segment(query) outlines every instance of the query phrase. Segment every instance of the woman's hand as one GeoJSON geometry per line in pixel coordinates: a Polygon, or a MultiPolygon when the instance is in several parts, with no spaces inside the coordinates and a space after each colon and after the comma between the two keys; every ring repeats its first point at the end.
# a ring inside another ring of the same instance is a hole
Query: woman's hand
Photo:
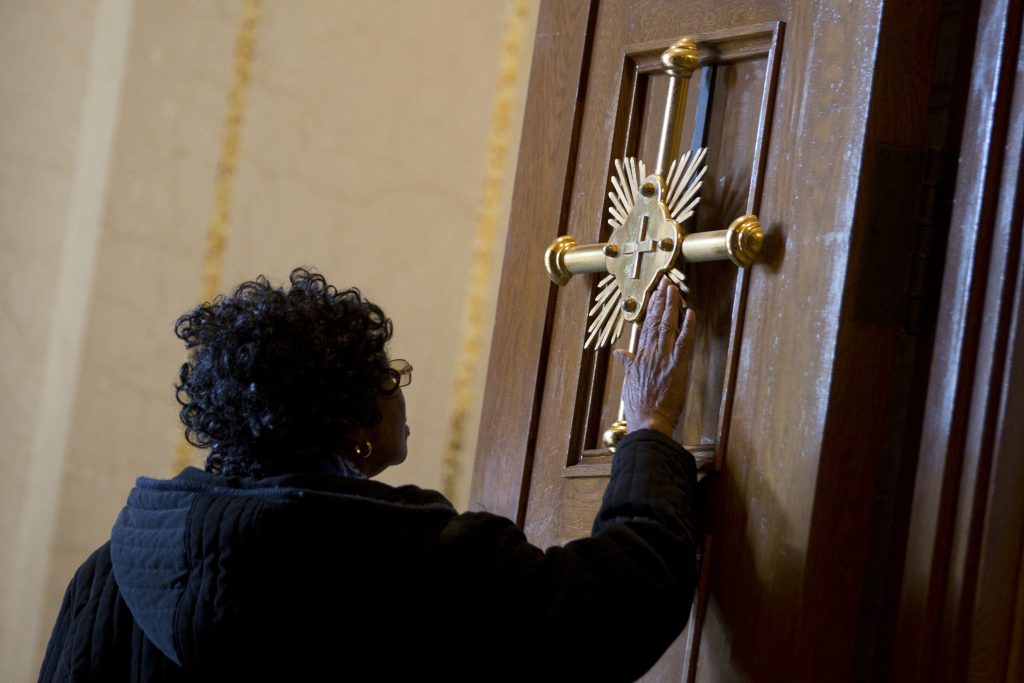
{"type": "Polygon", "coordinates": [[[696,317],[692,309],[687,309],[681,331],[679,327],[681,296],[679,290],[666,279],[662,278],[649,303],[647,315],[640,333],[638,350],[635,355],[623,349],[615,350],[614,355],[625,367],[623,394],[625,417],[629,431],[646,428],[652,428],[672,437],[684,402],[695,335],[696,317]]]}

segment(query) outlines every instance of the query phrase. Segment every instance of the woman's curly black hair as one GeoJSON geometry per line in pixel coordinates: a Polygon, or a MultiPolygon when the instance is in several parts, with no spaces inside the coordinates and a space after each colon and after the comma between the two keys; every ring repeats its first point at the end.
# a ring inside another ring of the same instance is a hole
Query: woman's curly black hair
{"type": "Polygon", "coordinates": [[[336,290],[319,274],[300,267],[290,273],[290,289],[274,288],[263,275],[241,284],[233,292],[198,306],[177,320],[174,331],[190,352],[188,361],[181,366],[176,393],[187,440],[196,447],[211,449],[206,461],[206,471],[232,476],[261,477],[322,468],[326,459],[346,446],[348,430],[376,425],[381,419],[377,396],[398,385],[398,373],[389,368],[385,346],[392,334],[392,324],[379,307],[363,298],[358,289],[336,290]]]}

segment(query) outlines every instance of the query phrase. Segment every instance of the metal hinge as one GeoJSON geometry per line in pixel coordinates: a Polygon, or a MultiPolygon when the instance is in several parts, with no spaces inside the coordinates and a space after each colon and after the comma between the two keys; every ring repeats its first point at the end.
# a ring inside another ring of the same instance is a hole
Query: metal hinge
{"type": "Polygon", "coordinates": [[[956,164],[951,162],[951,156],[948,151],[940,148],[930,148],[925,153],[924,171],[918,194],[917,213],[915,221],[917,237],[908,275],[908,290],[903,329],[910,334],[919,334],[935,324],[939,304],[946,243],[949,234],[953,192],[955,186],[956,164]]]}
{"type": "Polygon", "coordinates": [[[949,162],[949,154],[941,149],[915,150],[878,143],[873,150],[870,199],[860,260],[856,310],[860,319],[899,327],[909,334],[917,335],[934,325],[939,299],[946,240],[949,229],[952,189],[955,179],[955,165],[949,162]]]}

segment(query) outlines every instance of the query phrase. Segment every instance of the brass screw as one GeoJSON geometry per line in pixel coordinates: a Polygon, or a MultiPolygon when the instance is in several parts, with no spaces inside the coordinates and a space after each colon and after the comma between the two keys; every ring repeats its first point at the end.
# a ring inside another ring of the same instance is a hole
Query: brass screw
{"type": "Polygon", "coordinates": [[[619,246],[611,243],[606,243],[603,248],[603,253],[608,257],[615,257],[619,256],[620,251],[619,246]]]}
{"type": "Polygon", "coordinates": [[[621,306],[625,312],[632,312],[636,310],[637,306],[637,302],[634,297],[629,297],[621,301],[621,306]]]}
{"type": "Polygon", "coordinates": [[[659,242],[659,247],[662,251],[671,252],[674,248],[674,240],[669,237],[664,237],[659,242]]]}
{"type": "Polygon", "coordinates": [[[653,184],[649,183],[644,183],[640,189],[641,194],[646,197],[650,197],[655,196],[656,190],[653,184]]]}

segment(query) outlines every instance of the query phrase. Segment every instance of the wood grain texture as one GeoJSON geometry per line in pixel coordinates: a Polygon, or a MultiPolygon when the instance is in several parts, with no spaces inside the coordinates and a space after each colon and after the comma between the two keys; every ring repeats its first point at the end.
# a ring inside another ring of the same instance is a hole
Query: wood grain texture
{"type": "MultiPolygon", "coordinates": [[[[860,2],[625,1],[600,3],[585,22],[556,1],[544,5],[541,24],[573,45],[538,41],[538,65],[576,54],[579,68],[546,69],[531,90],[496,332],[480,451],[473,487],[486,509],[517,512],[530,540],[544,547],[586,533],[604,486],[609,460],[596,451],[595,435],[614,406],[621,373],[602,356],[580,352],[596,277],[584,276],[555,291],[544,281],[538,256],[556,234],[567,232],[588,243],[604,236],[606,191],[613,158],[651,147],[662,83],[641,73],[645,58],[684,34],[722,35],[741,27],[785,23],[785,41],[778,61],[769,60],[750,36],[722,48],[745,58],[721,74],[713,126],[718,136],[704,219],[718,221],[741,206],[758,211],[768,236],[764,256],[743,278],[694,268],[695,300],[711,312],[681,436],[692,443],[718,431],[718,476],[708,480],[705,524],[710,534],[694,625],[645,680],[849,680],[877,670],[878,613],[868,605],[903,575],[903,563],[873,565],[868,561],[881,550],[899,549],[907,533],[898,523],[883,541],[876,538],[879,495],[897,395],[900,327],[859,313],[872,253],[906,243],[905,235],[876,229],[890,217],[879,203],[888,150],[924,151],[940,3],[860,2]],[[749,124],[749,111],[772,111],[761,130],[749,124]],[[759,86],[771,72],[779,75],[774,96],[759,86]],[[551,90],[557,80],[575,83],[571,97],[551,90]]],[[[963,242],[949,251],[948,310],[940,328],[927,407],[899,424],[893,443],[923,428],[921,470],[915,483],[897,649],[910,664],[899,680],[928,679],[937,646],[952,660],[947,675],[976,670],[987,677],[990,637],[959,653],[960,635],[985,623],[1002,623],[1002,672],[1020,671],[1021,599],[1001,600],[1022,578],[1021,551],[999,544],[997,529],[1019,525],[1020,436],[1006,422],[1004,406],[1020,406],[1019,317],[1020,207],[1020,173],[996,152],[991,131],[1024,125],[1012,102],[1011,63],[1019,41],[1021,0],[991,0],[984,5],[1004,18],[990,26],[986,44],[1003,50],[989,90],[979,85],[970,102],[965,174],[973,168],[980,178],[959,204],[963,242]],[[1005,175],[1015,191],[1000,203],[989,195],[1005,175]],[[988,342],[980,329],[985,310],[1000,321],[988,342]],[[1000,241],[988,227],[998,214],[1011,228],[1000,241]],[[1001,263],[1002,280],[989,278],[989,264],[1001,263]],[[1008,387],[999,394],[978,392],[992,386],[1008,387]]],[[[915,397],[929,376],[913,377],[915,397]]],[[[930,337],[923,337],[921,358],[930,352],[930,337]]]]}
{"type": "MultiPolygon", "coordinates": [[[[764,263],[751,269],[748,309],[738,363],[735,405],[721,477],[716,483],[714,524],[715,556],[706,621],[698,662],[698,679],[820,680],[852,677],[862,610],[865,548],[873,512],[872,502],[885,402],[877,390],[885,385],[891,357],[891,330],[872,328],[851,319],[848,292],[858,277],[857,237],[863,226],[868,117],[873,113],[872,73],[882,17],[880,8],[865,3],[850,6],[792,5],[786,20],[786,36],[760,215],[775,243],[764,263]],[[843,423],[849,430],[841,437],[836,427],[843,423]]],[[[923,112],[928,100],[921,98],[916,107],[923,112]]]]}
{"type": "MultiPolygon", "coordinates": [[[[885,432],[891,410],[895,357],[900,328],[894,324],[883,324],[858,316],[858,295],[862,279],[872,277],[870,251],[897,247],[902,241],[898,232],[869,242],[872,221],[883,219],[885,211],[901,212],[898,204],[879,213],[872,202],[874,183],[885,175],[876,169],[878,148],[896,146],[923,152],[926,143],[932,66],[935,58],[940,7],[936,4],[884,3],[875,50],[875,65],[866,112],[866,127],[856,194],[849,192],[841,205],[852,212],[844,287],[841,297],[829,395],[829,406],[822,436],[802,585],[803,606],[797,633],[798,648],[812,647],[810,656],[801,658],[796,674],[802,679],[814,678],[836,667],[853,675],[862,664],[862,638],[869,625],[866,604],[876,596],[867,592],[870,553],[885,432]],[[910,82],[905,75],[910,66],[918,75],[910,82]],[[821,632],[831,631],[831,637],[822,640],[821,632]]],[[[864,53],[863,45],[850,44],[851,57],[864,53]]]]}
{"type": "Polygon", "coordinates": [[[547,334],[554,286],[543,276],[541,256],[548,243],[565,231],[566,177],[575,164],[578,121],[582,103],[592,8],[585,2],[545,3],[539,14],[536,40],[506,248],[506,257],[499,288],[498,309],[489,364],[470,499],[471,509],[486,510],[521,522],[525,502],[524,487],[531,467],[542,380],[541,370],[547,355],[547,334]]]}
{"type": "Polygon", "coordinates": [[[895,646],[902,655],[893,662],[893,677],[939,680],[1020,680],[1024,615],[1021,606],[1024,499],[1024,437],[1019,416],[1024,413],[1024,387],[1021,383],[1021,242],[1022,202],[1021,133],[1024,128],[1023,52],[1021,46],[1022,2],[981,2],[954,209],[920,453],[915,483],[895,646]]]}
{"type": "MultiPolygon", "coordinates": [[[[594,192],[594,187],[604,190],[613,158],[629,153],[651,156],[661,113],[660,83],[634,84],[634,68],[644,69],[644,63],[632,64],[626,56],[639,45],[655,43],[655,55],[687,29],[669,32],[655,23],[657,16],[643,15],[622,4],[602,5],[598,18],[588,94],[593,102],[621,102],[630,109],[585,108],[570,225],[588,241],[597,239],[604,221],[604,192],[594,192]],[[623,96],[622,87],[636,85],[636,96],[623,96]],[[635,100],[644,99],[639,121],[636,117],[635,100]]],[[[590,288],[573,283],[559,291],[551,333],[551,346],[538,432],[537,460],[533,472],[525,528],[531,540],[541,545],[568,540],[589,528],[605,482],[582,487],[574,480],[563,479],[575,446],[569,426],[578,423],[576,397],[587,388],[576,379],[587,370],[587,359],[580,348],[590,288]]],[[[743,213],[748,206],[750,179],[758,166],[751,166],[764,98],[765,49],[769,42],[762,31],[752,31],[761,47],[748,53],[747,59],[721,71],[722,91],[714,116],[719,143],[718,173],[709,184],[703,227],[724,227],[726,212],[743,213]]],[[[704,303],[722,308],[715,338],[703,365],[698,362],[695,374],[710,391],[691,390],[692,430],[698,439],[715,440],[722,394],[722,374],[731,329],[735,270],[730,266],[719,266],[717,282],[712,271],[715,264],[701,264],[710,267],[701,280],[706,285],[704,303]]],[[[683,675],[688,637],[679,640],[648,677],[652,681],[678,679],[683,675]]],[[[621,373],[613,366],[603,386],[604,423],[617,407],[621,373]]],[[[764,24],[763,18],[753,17],[740,26],[764,24]]],[[[702,34],[702,27],[695,25],[693,33],[702,34]]],[[[746,29],[731,28],[733,35],[746,29]]],[[[677,16],[676,26],[686,26],[677,16]]]]}

